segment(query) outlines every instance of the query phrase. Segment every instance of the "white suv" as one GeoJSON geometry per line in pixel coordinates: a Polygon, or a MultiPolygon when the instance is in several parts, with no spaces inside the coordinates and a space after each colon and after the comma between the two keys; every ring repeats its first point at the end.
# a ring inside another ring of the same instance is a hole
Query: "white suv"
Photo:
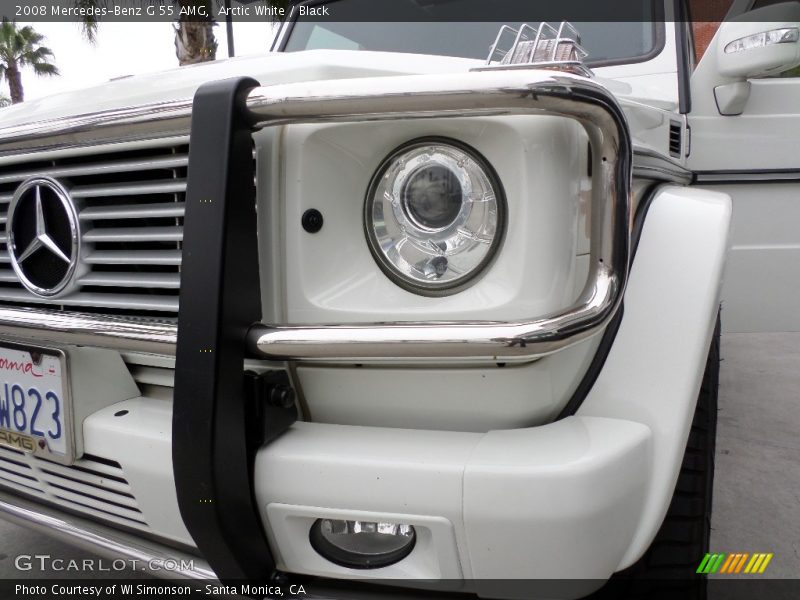
{"type": "Polygon", "coordinates": [[[253,583],[306,577],[432,585],[494,597],[520,594],[497,586],[499,580],[532,580],[524,593],[578,597],[614,575],[692,578],[708,546],[716,416],[720,292],[734,198],[748,185],[785,186],[775,173],[797,172],[797,118],[769,119],[782,101],[769,92],[790,86],[769,76],[800,65],[800,4],[792,2],[756,9],[724,22],[693,73],[690,29],[676,3],[655,1],[648,22],[545,24],[456,22],[461,2],[409,3],[413,10],[441,11],[428,21],[369,19],[372,0],[326,2],[330,19],[293,16],[281,28],[273,53],[125,80],[5,109],[0,120],[0,211],[5,231],[0,269],[0,516],[48,531],[114,557],[186,561],[180,575],[253,583]],[[582,581],[554,592],[544,579],[582,581]]]}

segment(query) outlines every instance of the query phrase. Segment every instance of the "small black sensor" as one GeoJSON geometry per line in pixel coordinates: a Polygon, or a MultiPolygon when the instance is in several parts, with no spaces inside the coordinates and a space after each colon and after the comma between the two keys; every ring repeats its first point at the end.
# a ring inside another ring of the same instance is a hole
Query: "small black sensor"
{"type": "Polygon", "coordinates": [[[322,213],[316,209],[310,209],[305,211],[301,219],[301,223],[304,230],[309,233],[316,233],[320,231],[323,225],[324,221],[322,213]]]}

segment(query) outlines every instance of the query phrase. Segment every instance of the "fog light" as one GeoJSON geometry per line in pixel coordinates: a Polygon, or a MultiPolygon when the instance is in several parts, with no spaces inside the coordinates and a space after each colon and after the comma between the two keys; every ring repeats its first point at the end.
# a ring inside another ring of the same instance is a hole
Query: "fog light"
{"type": "Polygon", "coordinates": [[[372,569],[384,567],[397,563],[408,555],[412,550],[416,541],[416,535],[413,526],[405,524],[325,519],[317,519],[310,531],[310,543],[319,554],[328,560],[341,566],[358,569],[372,569]]]}

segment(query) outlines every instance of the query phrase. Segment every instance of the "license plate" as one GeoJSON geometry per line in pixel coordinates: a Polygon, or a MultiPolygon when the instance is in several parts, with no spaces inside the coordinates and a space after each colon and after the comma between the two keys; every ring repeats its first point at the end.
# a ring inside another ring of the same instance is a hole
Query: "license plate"
{"type": "Polygon", "coordinates": [[[19,345],[3,342],[0,345],[0,445],[68,464],[74,461],[72,426],[72,416],[66,356],[62,350],[19,345]]]}

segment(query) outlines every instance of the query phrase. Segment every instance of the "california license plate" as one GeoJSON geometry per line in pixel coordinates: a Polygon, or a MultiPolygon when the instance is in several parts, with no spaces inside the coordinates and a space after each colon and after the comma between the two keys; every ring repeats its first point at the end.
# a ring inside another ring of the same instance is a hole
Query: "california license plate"
{"type": "Polygon", "coordinates": [[[19,345],[2,342],[0,346],[0,445],[68,464],[73,461],[72,416],[65,354],[61,350],[19,345]]]}

